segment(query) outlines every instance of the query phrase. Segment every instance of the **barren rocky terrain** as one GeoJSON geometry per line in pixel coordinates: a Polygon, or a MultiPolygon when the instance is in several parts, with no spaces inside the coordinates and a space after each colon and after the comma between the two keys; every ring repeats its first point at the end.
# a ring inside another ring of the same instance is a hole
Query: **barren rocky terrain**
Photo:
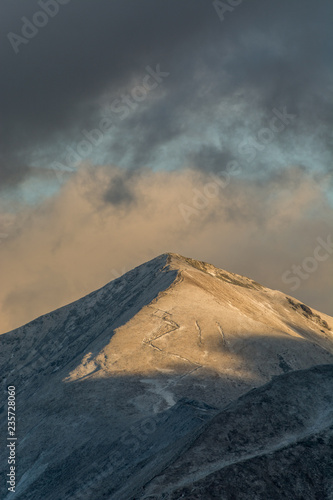
{"type": "MultiPolygon", "coordinates": [[[[331,498],[332,402],[333,322],[331,318],[280,292],[266,288],[252,280],[176,254],[164,254],[131,271],[78,301],[38,318],[30,323],[0,336],[1,377],[4,389],[9,385],[16,386],[18,429],[16,493],[8,493],[2,483],[1,499],[54,499],[211,498],[239,499],[294,498],[331,498]]],[[[6,453],[2,447],[1,470],[4,478],[7,468],[6,453]]],[[[2,436],[6,433],[3,417],[2,436]]],[[[6,415],[5,400],[1,411],[6,415]]]]}

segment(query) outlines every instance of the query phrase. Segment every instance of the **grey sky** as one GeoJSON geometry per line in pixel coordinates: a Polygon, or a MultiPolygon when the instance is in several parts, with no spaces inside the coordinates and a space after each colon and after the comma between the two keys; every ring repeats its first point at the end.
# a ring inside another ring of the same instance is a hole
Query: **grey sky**
{"type": "MultiPolygon", "coordinates": [[[[270,287],[293,293],[281,276],[312,258],[319,238],[330,238],[332,215],[332,34],[333,4],[331,0],[117,0],[2,0],[0,9],[1,55],[0,114],[0,314],[3,331],[80,297],[114,278],[113,270],[128,269],[167,251],[180,253],[250,277],[270,287]],[[191,214],[190,222],[183,215],[191,214]]],[[[293,292],[302,301],[332,314],[331,295],[331,253],[293,292]]]]}
{"type": "Polygon", "coordinates": [[[43,23],[43,18],[34,17],[48,2],[3,0],[2,4],[1,29],[3,40],[1,45],[2,77],[0,84],[1,114],[1,184],[20,182],[25,175],[41,173],[35,167],[47,168],[54,160],[66,164],[66,147],[76,148],[84,138],[81,131],[98,128],[102,117],[108,117],[113,124],[102,143],[83,158],[96,163],[114,163],[133,169],[149,165],[153,168],[180,168],[189,164],[198,168],[220,170],[225,168],[225,160],[239,155],[237,148],[249,136],[256,136],[261,127],[266,127],[274,108],[285,108],[298,117],[289,129],[274,137],[271,145],[250,164],[243,156],[245,171],[251,172],[274,169],[296,164],[322,172],[330,168],[332,94],[332,66],[330,62],[332,47],[331,23],[333,6],[330,1],[284,0],[245,0],[225,13],[222,22],[212,2],[204,0],[163,1],[157,0],[116,0],[112,2],[84,0],[71,0],[60,7],[54,17],[47,16],[47,23],[24,44],[7,37],[10,32],[21,36],[25,23],[22,18],[43,23]],[[133,102],[125,118],[121,119],[122,114],[111,110],[110,105],[142,83],[148,66],[155,69],[157,64],[169,75],[140,102],[133,102]]]}

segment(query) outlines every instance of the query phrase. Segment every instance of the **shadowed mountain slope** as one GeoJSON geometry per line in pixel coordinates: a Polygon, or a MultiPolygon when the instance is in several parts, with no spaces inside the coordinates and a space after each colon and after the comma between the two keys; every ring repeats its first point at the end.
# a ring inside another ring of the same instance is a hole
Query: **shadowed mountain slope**
{"type": "MultiPolygon", "coordinates": [[[[15,385],[17,391],[18,439],[19,459],[17,493],[9,498],[38,498],[36,491],[44,492],[42,498],[61,498],[65,487],[70,489],[72,497],[80,486],[74,481],[83,475],[92,478],[110,462],[111,449],[122,449],[119,442],[131,429],[147,419],[165,415],[166,421],[173,422],[175,432],[161,446],[175,448],[178,439],[188,446],[202,424],[193,424],[204,403],[210,408],[206,416],[212,414],[254,387],[258,387],[281,374],[333,362],[333,319],[281,293],[261,286],[252,280],[176,254],[164,254],[131,271],[78,301],[43,316],[17,329],[0,336],[0,373],[4,386],[15,385]],[[197,403],[176,406],[184,397],[197,403]],[[184,405],[191,409],[181,426],[184,405]]],[[[149,435],[150,451],[146,458],[148,463],[156,452],[164,421],[162,417],[157,426],[159,430],[149,435]]],[[[137,463],[142,463],[145,447],[139,439],[137,463]]],[[[167,462],[157,462],[153,468],[157,474],[175,455],[169,455],[167,462]]],[[[142,485],[148,478],[144,475],[132,487],[142,485]]],[[[4,456],[2,472],[6,473],[6,457],[4,456]]],[[[129,467],[137,467],[127,456],[129,467]]],[[[97,498],[88,492],[86,498],[97,498]]],[[[106,475],[102,482],[108,487],[106,475]]]]}
{"type": "Polygon", "coordinates": [[[308,370],[294,372],[279,376],[269,383],[248,393],[229,405],[211,420],[191,447],[182,454],[174,463],[151,481],[140,495],[142,499],[158,500],[162,499],[175,500],[180,498],[197,499],[206,498],[248,500],[256,498],[264,500],[287,499],[333,499],[333,365],[321,365],[308,370]]]}

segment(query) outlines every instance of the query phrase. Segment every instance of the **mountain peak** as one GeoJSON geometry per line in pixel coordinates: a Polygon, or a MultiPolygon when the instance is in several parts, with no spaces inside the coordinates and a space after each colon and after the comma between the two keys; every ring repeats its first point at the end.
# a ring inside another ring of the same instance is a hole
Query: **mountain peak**
{"type": "MultiPolygon", "coordinates": [[[[333,363],[332,318],[318,312],[283,293],[265,288],[250,279],[218,268],[210,264],[173,253],[165,253],[139,266],[79,300],[43,316],[17,329],[0,336],[0,376],[6,385],[16,385],[22,441],[20,469],[24,475],[18,487],[18,499],[34,499],[36,488],[47,489],[47,499],[71,498],[63,488],[57,468],[60,462],[63,471],[69,470],[69,464],[77,464],[83,477],[92,472],[91,464],[101,455],[101,461],[95,464],[99,471],[109,463],[110,449],[120,449],[130,462],[135,453],[131,453],[126,443],[150,438],[145,429],[151,427],[164,429],[163,439],[158,438],[152,448],[157,457],[164,457],[167,462],[177,451],[177,446],[184,446],[194,439],[207,418],[215,415],[214,407],[222,408],[250,390],[286,373],[310,368],[316,365],[333,363]],[[162,442],[171,454],[169,458],[158,451],[162,442]],[[56,476],[57,488],[52,494],[48,488],[56,476]],[[169,428],[173,433],[174,444],[169,443],[169,428]],[[131,437],[133,427],[139,437],[131,437]],[[186,429],[192,431],[186,438],[186,429]]],[[[113,498],[132,498],[116,494],[113,498]]],[[[126,483],[119,472],[120,484],[126,483]]]]}
{"type": "Polygon", "coordinates": [[[221,269],[207,262],[198,260],[175,253],[171,252],[167,252],[153,259],[153,261],[165,258],[166,260],[166,264],[172,269],[181,271],[188,270],[191,268],[195,269],[213,277],[217,278],[230,284],[255,289],[264,289],[264,287],[255,281],[251,279],[241,275],[221,269]]]}
{"type": "MultiPolygon", "coordinates": [[[[330,362],[332,349],[332,319],[281,293],[264,287],[249,278],[220,269],[208,263],[169,252],[161,255],[137,267],[92,293],[75,302],[41,317],[18,329],[1,336],[2,340],[17,344],[18,355],[28,349],[30,353],[20,374],[22,378],[39,376],[34,367],[35,359],[41,343],[45,352],[57,353],[56,368],[63,378],[69,381],[108,376],[112,374],[136,374],[173,373],[182,376],[194,371],[200,373],[214,372],[225,380],[229,379],[228,372],[248,387],[257,379],[264,383],[272,376],[293,369],[303,369],[313,365],[330,362]],[[302,353],[295,355],[302,343],[302,353]],[[272,363],[272,351],[276,360],[272,363]]],[[[9,373],[16,371],[17,356],[9,357],[5,348],[0,355],[9,373]]],[[[45,368],[52,373],[54,365],[46,364],[45,368]]],[[[192,394],[193,399],[201,399],[197,394],[192,394]]],[[[223,397],[228,399],[226,390],[223,397]]]]}

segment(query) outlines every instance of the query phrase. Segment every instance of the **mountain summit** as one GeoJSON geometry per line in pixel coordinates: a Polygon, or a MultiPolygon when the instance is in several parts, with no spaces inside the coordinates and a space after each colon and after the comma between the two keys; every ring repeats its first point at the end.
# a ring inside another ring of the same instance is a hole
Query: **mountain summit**
{"type": "MultiPolygon", "coordinates": [[[[288,376],[298,370],[310,370],[313,366],[333,363],[333,320],[281,292],[268,289],[248,278],[216,268],[212,265],[168,252],[145,263],[83,298],[1,336],[1,376],[6,386],[13,385],[17,388],[17,410],[20,421],[20,474],[15,495],[7,498],[31,499],[48,498],[132,498],[132,493],[111,492],[107,477],[115,486],[128,474],[134,474],[142,458],[155,474],[178,456],[183,448],[201,432],[202,426],[224,407],[250,390],[269,382],[273,377],[288,376]],[[97,496],[96,469],[109,471],[101,480],[109,496],[97,496]],[[119,452],[126,466],[106,467],[112,450],[119,452]],[[155,467],[146,455],[148,440],[152,456],[162,449],[165,460],[154,458],[155,467]],[[136,452],[130,453],[124,443],[132,441],[136,452]],[[154,428],[154,433],[144,432],[149,426],[154,428]],[[158,428],[158,441],[153,440],[158,428]]],[[[132,488],[143,486],[150,477],[141,476],[132,488]]],[[[177,481],[177,487],[182,488],[182,481],[177,481]]]]}

